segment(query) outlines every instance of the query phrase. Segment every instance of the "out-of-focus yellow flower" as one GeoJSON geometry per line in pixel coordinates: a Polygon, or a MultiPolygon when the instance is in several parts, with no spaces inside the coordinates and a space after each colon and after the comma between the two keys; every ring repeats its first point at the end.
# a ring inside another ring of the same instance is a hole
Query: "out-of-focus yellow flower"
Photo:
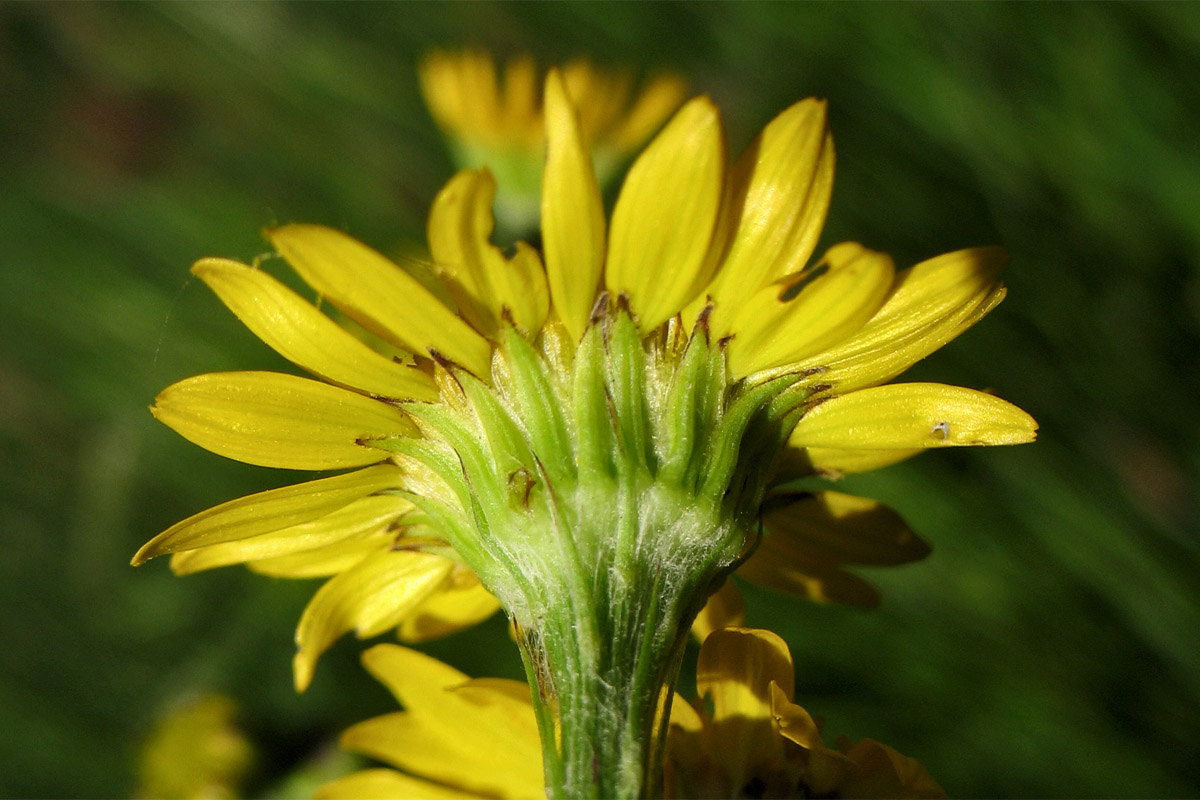
{"type": "Polygon", "coordinates": [[[794,676],[791,655],[784,641],[767,630],[732,628],[715,632],[703,642],[697,667],[697,686],[701,701],[691,706],[677,697],[672,709],[666,764],[666,796],[678,798],[728,797],[733,798],[775,797],[936,798],[946,795],[920,763],[870,738],[854,743],[840,736],[836,750],[825,746],[819,726],[804,708],[794,703],[794,676]]]}
{"type": "Polygon", "coordinates": [[[229,798],[239,796],[241,784],[254,764],[254,753],[252,745],[236,724],[237,708],[231,699],[218,695],[206,695],[192,699],[169,711],[158,723],[142,746],[138,770],[139,787],[135,796],[142,798],[229,798]]]}
{"type": "MultiPolygon", "coordinates": [[[[671,798],[836,797],[881,798],[942,798],[946,796],[921,764],[870,738],[854,744],[842,737],[836,749],[825,747],[818,724],[793,700],[793,668],[787,645],[769,630],[726,629],[707,638],[701,648],[696,681],[702,698],[693,706],[676,695],[667,736],[664,795],[671,798]]],[[[364,664],[396,697],[406,710],[368,720],[345,731],[341,746],[385,762],[396,769],[371,768],[327,784],[317,793],[317,798],[536,798],[545,796],[537,729],[528,687],[516,680],[472,679],[420,653],[393,645],[379,645],[363,654],[364,664]]]]}
{"type": "MultiPolygon", "coordinates": [[[[542,92],[544,80],[531,56],[514,57],[500,68],[490,54],[469,50],[458,52],[435,51],[424,58],[420,65],[421,88],[432,116],[445,134],[459,168],[488,167],[499,182],[496,211],[505,230],[524,232],[536,227],[546,142],[542,92]]],[[[600,184],[606,185],[620,166],[650,137],[685,98],[685,84],[681,77],[668,74],[655,75],[639,84],[628,70],[603,70],[584,60],[576,60],[562,67],[563,80],[579,114],[581,136],[594,161],[600,184]]]]}

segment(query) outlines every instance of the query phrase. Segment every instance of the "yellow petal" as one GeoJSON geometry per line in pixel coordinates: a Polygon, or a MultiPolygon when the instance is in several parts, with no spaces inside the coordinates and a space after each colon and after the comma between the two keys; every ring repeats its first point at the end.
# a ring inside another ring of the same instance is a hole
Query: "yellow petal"
{"type": "Polygon", "coordinates": [[[391,405],[324,383],[285,374],[249,371],[203,374],[173,384],[160,393],[151,409],[155,417],[191,442],[220,455],[255,465],[291,469],[318,470],[362,466],[384,460],[387,454],[370,446],[370,441],[415,435],[417,429],[404,413],[391,405]]]}
{"type": "Polygon", "coordinates": [[[396,800],[401,797],[410,800],[478,800],[479,794],[464,792],[417,778],[389,769],[371,769],[357,772],[323,785],[314,792],[315,800],[396,800]]]}
{"type": "Polygon", "coordinates": [[[789,448],[792,452],[784,455],[785,460],[789,459],[793,453],[801,455],[806,458],[809,468],[818,473],[836,477],[842,475],[879,469],[902,461],[923,451],[923,449],[877,450],[857,450],[841,448],[819,448],[813,447],[800,450],[789,448]]]}
{"type": "Polygon", "coordinates": [[[294,224],[265,231],[269,240],[306,282],[345,314],[377,335],[412,352],[423,354],[433,350],[481,376],[489,375],[491,348],[488,342],[406,272],[376,251],[340,232],[323,226],[294,224]]]}
{"type": "Polygon", "coordinates": [[[630,151],[641,145],[686,98],[686,83],[676,75],[660,75],[645,82],[621,121],[608,135],[606,144],[618,151],[630,151]]]}
{"type": "Polygon", "coordinates": [[[772,682],[770,686],[770,698],[773,716],[779,727],[779,731],[781,735],[809,750],[825,750],[819,727],[809,713],[802,707],[794,703],[776,683],[772,682]]]}
{"type": "Polygon", "coordinates": [[[479,623],[492,616],[500,607],[499,601],[475,579],[472,584],[446,589],[430,596],[408,617],[399,625],[399,638],[405,642],[416,643],[444,636],[479,623]]]}
{"type": "Polygon", "coordinates": [[[390,465],[378,465],[346,474],[288,486],[232,500],[206,510],[175,524],[151,540],[138,551],[131,562],[136,566],[158,555],[247,539],[318,520],[358,499],[382,490],[402,486],[402,470],[390,465]]]}
{"type": "Polygon", "coordinates": [[[354,567],[368,557],[393,546],[395,534],[382,527],[366,534],[343,539],[323,547],[246,562],[246,567],[256,573],[274,577],[296,579],[331,577],[354,567]]]}
{"type": "Polygon", "coordinates": [[[550,294],[561,321],[576,341],[581,338],[595,301],[605,255],[605,220],[602,200],[590,157],[581,137],[577,113],[567,97],[565,87],[557,70],[551,70],[546,79],[545,98],[545,120],[548,149],[542,184],[541,227],[550,294]]]}
{"type": "Polygon", "coordinates": [[[540,260],[532,248],[519,245],[511,261],[489,240],[495,225],[491,207],[497,190],[495,180],[486,169],[470,169],[458,172],[438,194],[431,209],[427,230],[431,252],[463,313],[477,329],[494,338],[502,319],[507,316],[528,332],[537,332],[549,311],[549,297],[540,260]]]}
{"type": "Polygon", "coordinates": [[[670,717],[670,724],[672,728],[676,728],[687,734],[698,734],[703,730],[704,726],[703,720],[695,708],[681,696],[677,692],[673,698],[670,717]]]}
{"type": "Polygon", "coordinates": [[[762,763],[782,759],[782,742],[774,730],[769,685],[773,682],[779,685],[788,697],[792,697],[794,681],[792,662],[786,643],[774,633],[758,629],[728,628],[713,632],[702,644],[697,666],[697,689],[701,696],[710,695],[712,702],[712,746],[728,767],[732,786],[742,786],[753,768],[762,763]]]}
{"type": "Polygon", "coordinates": [[[893,282],[893,263],[891,257],[851,243],[843,243],[830,249],[822,261],[829,269],[811,280],[806,275],[765,287],[750,298],[735,316],[731,329],[734,335],[729,347],[730,370],[737,376],[796,362],[850,336],[863,326],[879,308],[893,282]]]}
{"type": "MultiPolygon", "coordinates": [[[[171,561],[172,571],[181,575],[227,565],[277,557],[321,549],[329,545],[342,543],[342,540],[385,529],[388,524],[412,508],[411,503],[401,497],[384,495],[360,498],[322,517],[256,536],[204,546],[175,554],[171,561]]],[[[358,543],[349,543],[353,550],[358,543]]]]}
{"type": "Polygon", "coordinates": [[[1027,413],[1015,406],[990,394],[964,388],[930,383],[910,383],[867,388],[833,398],[809,410],[798,423],[788,441],[792,446],[843,447],[854,449],[897,449],[973,445],[1009,445],[1034,441],[1038,425],[1027,413]]]}
{"type": "Polygon", "coordinates": [[[387,749],[384,758],[414,772],[480,792],[506,797],[536,797],[544,794],[540,739],[527,685],[514,681],[492,680],[466,681],[466,676],[422,653],[393,645],[378,645],[363,654],[363,662],[370,672],[390,689],[407,710],[403,715],[389,715],[390,725],[366,731],[352,729],[344,735],[360,744],[365,740],[387,749]]]}
{"type": "Polygon", "coordinates": [[[293,662],[296,691],[304,691],[310,683],[317,659],[339,636],[354,629],[360,638],[376,635],[395,625],[426,597],[440,586],[454,564],[447,559],[433,555],[409,551],[387,551],[367,558],[351,569],[331,579],[317,592],[304,611],[296,633],[298,650],[293,662]]]}
{"type": "Polygon", "coordinates": [[[266,272],[226,259],[209,258],[196,262],[191,272],[203,280],[255,335],[291,362],[334,383],[383,397],[431,401],[438,397],[431,377],[421,371],[397,363],[374,351],[266,272]]]}
{"type": "Polygon", "coordinates": [[[536,64],[529,55],[512,58],[506,65],[504,72],[503,99],[501,105],[501,110],[504,116],[504,127],[515,133],[535,129],[539,120],[537,102],[537,93],[538,85],[536,64]]]}
{"type": "Polygon", "coordinates": [[[712,632],[725,628],[742,626],[745,621],[745,606],[740,592],[731,580],[726,580],[719,590],[710,597],[692,625],[691,632],[702,643],[712,632]]]}
{"type": "Polygon", "coordinates": [[[810,98],[797,103],[777,116],[739,158],[731,173],[733,207],[722,223],[733,229],[724,237],[731,243],[728,254],[708,291],[716,303],[711,321],[717,336],[724,336],[733,317],[751,295],[761,287],[780,278],[800,271],[805,266],[817,243],[828,210],[833,183],[834,155],[832,138],[828,132],[825,101],[810,98]]]}
{"type": "Polygon", "coordinates": [[[995,281],[1008,258],[1003,248],[989,247],[957,251],[922,262],[899,274],[891,293],[878,313],[852,337],[806,360],[827,367],[824,378],[842,392],[889,380],[956,337],[984,316],[1004,298],[1005,289],[995,281]]]}
{"type": "Polygon", "coordinates": [[[745,563],[739,571],[740,576],[766,589],[807,598],[814,602],[825,604],[837,604],[866,609],[876,608],[880,602],[879,592],[868,582],[836,566],[814,563],[801,566],[796,564],[778,565],[767,568],[764,561],[753,564],[745,563]]]}
{"type": "Polygon", "coordinates": [[[614,294],[627,294],[642,331],[651,330],[681,310],[710,280],[708,251],[722,200],[726,156],[724,135],[717,110],[708,98],[700,97],[685,104],[630,168],[613,213],[606,267],[606,285],[614,294]]]}
{"type": "Polygon", "coordinates": [[[855,768],[847,771],[837,790],[838,796],[865,798],[945,798],[946,794],[933,778],[918,761],[902,754],[890,747],[871,739],[865,739],[845,749],[845,755],[853,764],[855,768]]]}
{"type": "Polygon", "coordinates": [[[581,132],[585,145],[595,147],[606,138],[610,124],[625,109],[633,84],[632,75],[627,71],[612,73],[602,73],[586,60],[579,59],[564,65],[561,70],[564,88],[578,111],[581,132]]]}
{"type": "Polygon", "coordinates": [[[550,298],[545,269],[537,250],[524,242],[517,242],[512,257],[498,266],[492,277],[502,304],[502,317],[509,316],[530,338],[540,330],[549,315],[550,307],[550,298]]]}
{"type": "Polygon", "coordinates": [[[759,548],[748,561],[760,560],[768,567],[785,567],[790,564],[808,565],[814,562],[827,564],[898,565],[922,559],[930,553],[930,546],[912,532],[898,514],[875,500],[832,491],[825,491],[810,495],[806,494],[765,512],[762,519],[766,531],[759,548]]]}

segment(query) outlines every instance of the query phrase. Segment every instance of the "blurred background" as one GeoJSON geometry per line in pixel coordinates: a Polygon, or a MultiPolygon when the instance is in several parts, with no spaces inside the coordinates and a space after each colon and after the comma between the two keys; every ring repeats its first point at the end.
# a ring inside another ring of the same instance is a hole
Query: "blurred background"
{"type": "MultiPolygon", "coordinates": [[[[907,375],[996,390],[1040,420],[1040,442],[1023,448],[938,452],[841,485],[889,501],[936,549],[921,565],[868,574],[885,592],[877,612],[815,607],[747,589],[750,621],[784,634],[795,653],[798,701],[826,720],[826,732],[875,737],[922,761],[954,797],[1189,797],[1200,794],[1200,532],[1197,495],[1200,358],[1200,6],[1193,4],[615,4],[0,4],[0,776],[0,796],[127,796],[136,790],[139,745],[165,712],[211,691],[229,696],[257,756],[242,793],[285,797],[309,790],[300,775],[349,769],[332,755],[338,730],[395,706],[360,669],[352,636],[323,658],[312,689],[300,697],[291,692],[292,629],[318,582],[274,581],[234,568],[174,579],[164,559],[135,570],[127,562],[139,544],[177,520],[225,499],[291,482],[299,476],[231,463],[188,444],[152,420],[146,408],[161,387],[202,371],[281,366],[186,270],[201,255],[249,259],[268,250],[258,231],[272,222],[315,221],[337,226],[384,250],[422,237],[426,206],[454,167],[419,95],[414,65],[432,47],[480,46],[503,55],[532,52],[543,66],[584,54],[604,64],[675,70],[722,107],[735,152],[783,107],[808,94],[829,98],[839,169],[824,245],[849,237],[896,255],[898,266],[963,246],[1000,242],[1012,252],[1008,301],[976,328],[907,375]]],[[[501,618],[427,648],[473,674],[519,676],[519,664],[501,618]]]]}

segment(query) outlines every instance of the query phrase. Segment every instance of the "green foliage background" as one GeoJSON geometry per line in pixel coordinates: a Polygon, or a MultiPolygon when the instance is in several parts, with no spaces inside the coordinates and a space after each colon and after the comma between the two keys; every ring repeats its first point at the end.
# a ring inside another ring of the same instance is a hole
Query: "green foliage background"
{"type": "MultiPolygon", "coordinates": [[[[735,150],[784,106],[807,94],[828,97],[840,164],[826,244],[850,237],[895,254],[899,265],[962,246],[1000,242],[1012,250],[1008,300],[982,324],[909,375],[995,389],[1040,419],[1040,443],[1010,450],[940,452],[845,484],[891,502],[936,548],[926,563],[876,575],[886,602],[872,614],[812,606],[750,591],[750,622],[784,633],[796,654],[799,699],[835,732],[879,738],[922,760],[953,796],[1194,796],[1200,792],[1200,575],[1197,494],[1200,361],[1200,4],[530,5],[480,4],[9,4],[0,5],[0,752],[0,796],[124,796],[133,791],[137,744],[157,716],[187,694],[218,689],[235,697],[262,756],[251,793],[289,794],[286,776],[321,758],[342,726],[393,707],[357,666],[358,642],[345,641],[324,659],[308,694],[291,693],[292,627],[316,584],[273,581],[232,569],[176,580],[161,561],[133,571],[126,563],[139,544],[172,522],[211,504],[295,478],[225,461],[189,445],[153,421],[145,409],[161,386],[198,372],[281,364],[187,275],[188,264],[204,254],[248,259],[267,250],[257,231],[271,222],[324,221],[385,249],[422,236],[424,208],[453,168],[418,96],[413,65],[432,46],[478,45],[503,53],[532,52],[545,64],[584,53],[603,63],[677,69],[722,106],[735,150]]],[[[430,650],[476,674],[518,674],[502,620],[483,628],[433,645],[430,650]]]]}

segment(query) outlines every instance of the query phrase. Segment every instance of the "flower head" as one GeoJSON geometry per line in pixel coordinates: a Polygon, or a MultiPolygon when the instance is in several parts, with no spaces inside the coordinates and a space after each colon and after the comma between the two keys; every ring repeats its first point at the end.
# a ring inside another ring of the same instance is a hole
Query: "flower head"
{"type": "Polygon", "coordinates": [[[978,321],[1001,300],[1003,252],[993,247],[956,251],[896,272],[890,257],[854,243],[837,244],[812,259],[829,203],[834,154],[822,100],[803,100],[778,115],[736,161],[729,162],[719,113],[704,96],[684,104],[635,161],[607,218],[580,116],[563,75],[552,69],[545,85],[546,160],[541,182],[541,252],[523,242],[504,250],[492,241],[496,181],[487,169],[463,170],[436,196],[428,223],[433,270],[412,273],[341,232],[315,225],[284,225],[265,233],[280,255],[341,318],[330,317],[258,267],[205,258],[192,269],[266,343],[320,380],[266,372],[215,373],[188,379],[163,390],[152,409],[159,419],[200,446],[250,464],[305,470],[356,470],[228,503],[177,525],[145,545],[134,561],[172,552],[179,570],[244,560],[278,573],[334,575],[310,605],[298,632],[297,685],[306,686],[317,654],[345,630],[367,636],[426,617],[430,633],[473,622],[501,605],[514,621],[532,681],[549,783],[555,793],[637,794],[655,777],[652,731],[685,629],[734,568],[779,590],[870,606],[875,590],[842,569],[846,565],[896,564],[922,557],[928,550],[895,515],[871,501],[832,492],[794,494],[784,485],[805,474],[830,476],[887,465],[927,448],[1030,442],[1037,424],[1020,409],[986,392],[928,383],[885,383],[978,321]],[[623,768],[594,786],[595,761],[623,768]],[[375,350],[350,331],[362,330],[384,343],[375,350]]]}
{"type": "MultiPolygon", "coordinates": [[[[542,78],[531,56],[513,57],[500,70],[491,55],[471,50],[460,52],[435,51],[424,58],[420,66],[421,88],[433,118],[446,135],[456,162],[460,168],[488,167],[498,180],[497,213],[505,229],[525,232],[536,226],[542,169],[546,146],[542,78]]],[[[561,76],[580,113],[580,131],[596,165],[601,185],[606,184],[620,166],[650,137],[686,97],[683,79],[663,73],[638,84],[628,71],[605,71],[581,59],[563,66],[561,76]]]]}

